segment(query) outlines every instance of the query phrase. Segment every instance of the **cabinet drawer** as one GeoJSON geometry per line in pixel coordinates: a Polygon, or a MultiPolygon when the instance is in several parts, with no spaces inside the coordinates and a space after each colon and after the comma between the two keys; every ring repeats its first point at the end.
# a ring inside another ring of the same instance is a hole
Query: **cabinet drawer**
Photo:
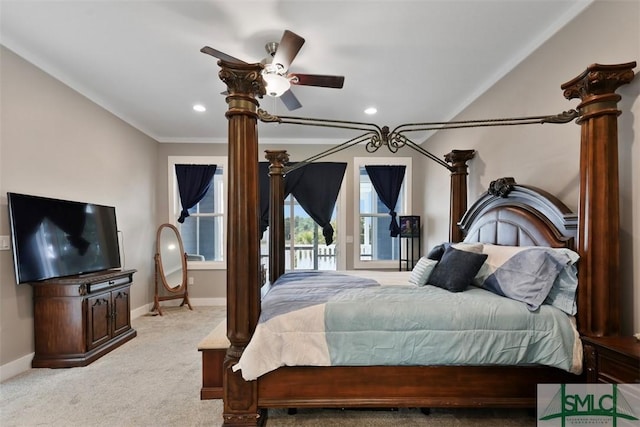
{"type": "Polygon", "coordinates": [[[91,283],[87,285],[87,289],[89,293],[94,293],[108,288],[115,287],[119,285],[124,285],[132,282],[131,277],[127,276],[125,277],[121,277],[113,278],[110,280],[95,283],[91,283]]]}
{"type": "Polygon", "coordinates": [[[607,382],[622,383],[640,383],[640,369],[637,365],[633,365],[632,361],[623,361],[618,359],[614,360],[607,357],[598,357],[599,376],[607,382]]]}
{"type": "Polygon", "coordinates": [[[587,373],[588,381],[592,382],[611,383],[640,383],[640,343],[634,337],[628,336],[608,336],[604,337],[582,337],[585,348],[585,368],[587,373]]]}

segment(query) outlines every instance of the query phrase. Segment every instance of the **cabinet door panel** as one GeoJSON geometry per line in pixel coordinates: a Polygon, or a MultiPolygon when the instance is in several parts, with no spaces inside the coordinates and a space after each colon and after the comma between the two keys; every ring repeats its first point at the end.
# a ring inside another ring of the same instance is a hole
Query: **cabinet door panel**
{"type": "Polygon", "coordinates": [[[102,344],[111,338],[111,309],[110,292],[105,293],[87,298],[87,348],[91,349],[102,344]]]}
{"type": "Polygon", "coordinates": [[[112,301],[114,314],[113,321],[113,337],[130,329],[130,315],[129,288],[125,288],[123,289],[112,291],[112,301]]]}

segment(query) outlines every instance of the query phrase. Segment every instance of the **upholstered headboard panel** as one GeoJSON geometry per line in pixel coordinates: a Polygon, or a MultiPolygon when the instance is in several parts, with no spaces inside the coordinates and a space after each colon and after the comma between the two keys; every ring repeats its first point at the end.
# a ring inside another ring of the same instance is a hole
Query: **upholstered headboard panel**
{"type": "Polygon", "coordinates": [[[542,246],[575,248],[575,240],[577,229],[577,216],[570,211],[567,206],[550,194],[534,187],[516,184],[513,178],[502,178],[491,183],[489,190],[478,199],[466,212],[459,224],[465,236],[464,242],[477,242],[516,246],[542,246]]]}

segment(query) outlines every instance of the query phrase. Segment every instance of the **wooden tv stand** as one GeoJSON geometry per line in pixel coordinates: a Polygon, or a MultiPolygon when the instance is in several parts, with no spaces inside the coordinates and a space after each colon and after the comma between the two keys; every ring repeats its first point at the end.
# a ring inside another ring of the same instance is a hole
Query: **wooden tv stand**
{"type": "Polygon", "coordinates": [[[35,352],[32,368],[60,368],[86,366],[107,353],[135,337],[137,333],[131,328],[130,307],[130,288],[135,270],[110,270],[85,275],[68,277],[33,283],[35,352]]]}

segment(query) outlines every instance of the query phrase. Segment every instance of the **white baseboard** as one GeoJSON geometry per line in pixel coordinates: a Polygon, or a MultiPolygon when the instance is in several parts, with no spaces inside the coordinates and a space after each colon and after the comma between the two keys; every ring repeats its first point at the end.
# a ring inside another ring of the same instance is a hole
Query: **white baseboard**
{"type": "MultiPolygon", "coordinates": [[[[35,353],[31,353],[20,358],[0,366],[0,382],[2,382],[30,369],[31,369],[31,363],[35,353]]],[[[191,298],[190,301],[192,306],[226,306],[226,298],[191,298]]],[[[150,312],[153,306],[153,303],[148,303],[131,311],[131,318],[134,319],[144,315],[150,312]]],[[[171,300],[167,301],[163,301],[161,306],[176,306],[180,304],[181,300],[171,300]]]]}
{"type": "MultiPolygon", "coordinates": [[[[192,306],[226,306],[226,298],[190,298],[190,302],[192,306]]],[[[150,312],[153,307],[153,303],[148,303],[131,311],[131,318],[134,319],[144,315],[150,312]]],[[[182,302],[181,298],[175,300],[161,301],[161,307],[167,306],[168,307],[172,307],[179,306],[182,302]]]]}
{"type": "Polygon", "coordinates": [[[2,382],[30,369],[31,369],[31,363],[35,353],[31,353],[27,355],[15,360],[0,366],[0,382],[2,382]]]}
{"type": "Polygon", "coordinates": [[[150,312],[153,305],[154,304],[151,303],[147,304],[132,310],[131,313],[131,319],[134,319],[142,316],[150,312]]]}

